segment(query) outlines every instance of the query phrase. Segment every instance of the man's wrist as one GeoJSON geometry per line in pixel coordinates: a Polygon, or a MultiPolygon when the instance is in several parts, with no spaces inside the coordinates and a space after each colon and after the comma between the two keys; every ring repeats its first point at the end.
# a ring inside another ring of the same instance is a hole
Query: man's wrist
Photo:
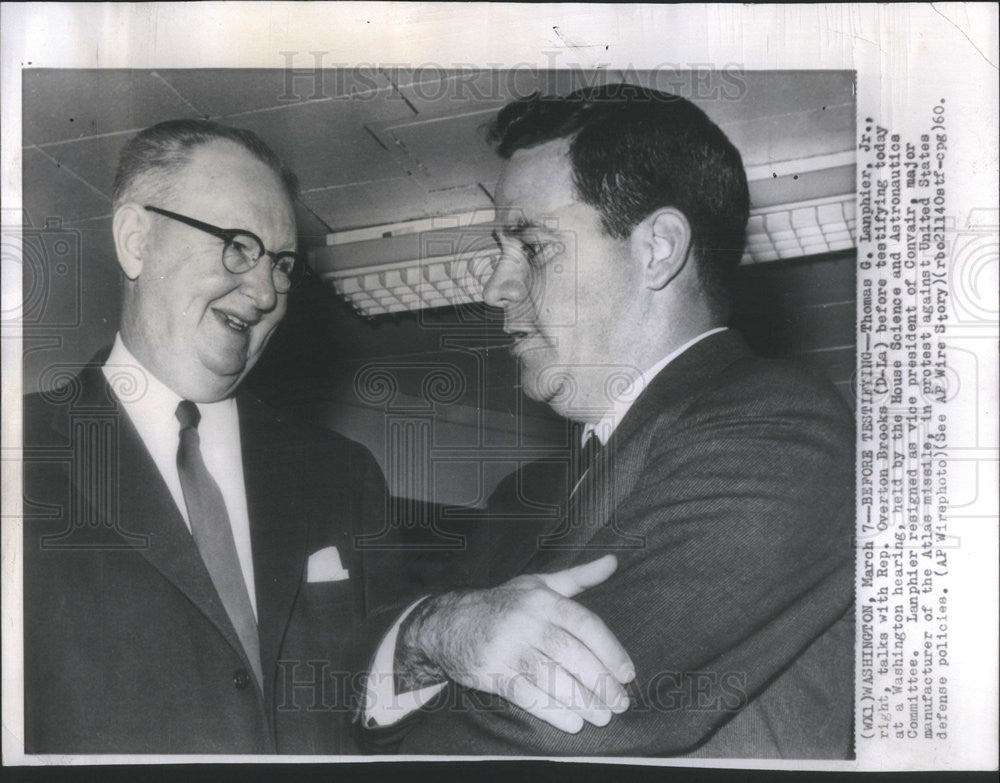
{"type": "Polygon", "coordinates": [[[439,614],[441,605],[449,600],[449,594],[426,599],[406,617],[400,627],[394,651],[393,668],[394,692],[400,694],[418,690],[427,686],[444,682],[448,679],[445,672],[435,659],[434,652],[436,645],[434,640],[439,634],[435,630],[435,616],[439,614]]]}

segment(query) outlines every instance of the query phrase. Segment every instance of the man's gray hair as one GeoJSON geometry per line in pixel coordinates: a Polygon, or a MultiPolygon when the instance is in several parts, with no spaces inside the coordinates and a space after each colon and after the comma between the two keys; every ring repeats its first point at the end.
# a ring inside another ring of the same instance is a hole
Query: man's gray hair
{"type": "Polygon", "coordinates": [[[208,120],[182,119],[166,121],[145,129],[127,143],[121,154],[113,188],[113,209],[130,200],[146,200],[168,195],[171,178],[188,163],[193,152],[198,147],[217,140],[228,140],[245,149],[277,174],[290,199],[294,201],[298,191],[297,179],[267,144],[251,131],[229,127],[208,120]]]}

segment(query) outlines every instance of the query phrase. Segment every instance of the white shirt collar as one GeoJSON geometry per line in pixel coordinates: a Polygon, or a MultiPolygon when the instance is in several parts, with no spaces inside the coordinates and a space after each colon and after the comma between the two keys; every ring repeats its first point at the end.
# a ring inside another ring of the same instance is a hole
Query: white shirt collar
{"type": "MultiPolygon", "coordinates": [[[[119,333],[115,338],[114,344],[103,369],[106,378],[144,439],[150,427],[166,430],[171,449],[175,449],[179,424],[175,416],[175,411],[182,398],[141,365],[124,344],[119,333]]],[[[201,415],[201,422],[198,427],[202,442],[216,432],[238,426],[236,403],[232,397],[215,402],[197,404],[201,415]]]]}
{"type": "MultiPolygon", "coordinates": [[[[185,522],[190,526],[176,467],[176,456],[180,426],[174,412],[182,398],[141,365],[126,347],[118,334],[103,370],[104,374],[163,477],[185,522]]],[[[210,471],[226,495],[231,472],[238,469],[239,475],[231,479],[240,483],[239,492],[245,505],[245,492],[242,488],[242,466],[240,456],[239,420],[235,399],[229,398],[218,402],[197,404],[201,417],[198,429],[202,452],[210,471]]]]}
{"type": "Polygon", "coordinates": [[[654,378],[670,363],[694,345],[710,336],[727,330],[727,327],[717,327],[700,334],[685,343],[644,371],[621,392],[616,397],[613,408],[596,423],[587,423],[583,428],[581,441],[584,445],[592,433],[596,434],[602,444],[606,444],[615,430],[635,401],[654,378]]]}
{"type": "Polygon", "coordinates": [[[181,397],[143,367],[123,343],[120,334],[116,334],[112,349],[102,369],[109,384],[134,422],[140,419],[154,421],[168,417],[172,418],[181,397]]]}
{"type": "MultiPolygon", "coordinates": [[[[118,334],[103,369],[104,375],[146,447],[189,529],[190,523],[176,464],[180,425],[174,413],[182,398],[142,366],[126,347],[118,334]]],[[[228,398],[214,403],[198,403],[201,419],[198,426],[199,440],[205,465],[219,486],[231,524],[238,557],[255,613],[256,605],[248,508],[243,473],[238,411],[235,399],[228,398]]]]}

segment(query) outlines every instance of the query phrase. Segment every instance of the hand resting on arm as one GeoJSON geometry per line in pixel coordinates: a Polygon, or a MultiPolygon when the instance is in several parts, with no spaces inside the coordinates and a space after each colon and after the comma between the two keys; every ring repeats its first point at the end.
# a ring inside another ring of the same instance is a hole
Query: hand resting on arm
{"type": "Polygon", "coordinates": [[[521,575],[495,588],[449,592],[426,600],[407,617],[399,630],[394,661],[396,693],[406,692],[449,679],[462,686],[499,695],[538,718],[568,733],[579,732],[585,721],[599,727],[608,724],[613,713],[623,713],[630,704],[623,686],[635,677],[635,669],[629,655],[599,617],[570,598],[606,580],[617,568],[617,559],[610,554],[592,562],[552,574],[521,575]]]}

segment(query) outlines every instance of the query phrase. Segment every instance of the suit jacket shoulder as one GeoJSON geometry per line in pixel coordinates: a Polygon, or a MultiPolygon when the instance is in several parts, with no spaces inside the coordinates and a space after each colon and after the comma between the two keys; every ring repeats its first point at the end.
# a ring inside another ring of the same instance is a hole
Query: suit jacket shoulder
{"type": "Polygon", "coordinates": [[[386,508],[381,473],[368,451],[341,436],[302,424],[249,398],[239,400],[241,445],[254,559],[254,573],[265,680],[262,694],[247,682],[247,663],[192,539],[159,472],[95,362],[58,391],[25,397],[24,564],[26,747],[33,752],[244,752],[355,753],[350,727],[350,650],[366,604],[363,564],[352,547],[357,534],[376,524],[386,508]],[[307,582],[306,565],[309,555],[333,545],[340,551],[347,577],[333,582],[307,582]]]}
{"type": "Polygon", "coordinates": [[[632,708],[601,729],[586,724],[578,735],[565,735],[504,702],[483,711],[457,690],[449,695],[460,708],[437,710],[407,736],[402,750],[410,752],[678,755],[703,752],[719,756],[844,757],[850,750],[852,707],[852,633],[842,631],[853,597],[853,426],[849,411],[829,385],[796,364],[759,359],[730,331],[707,338],[680,356],[652,381],[627,414],[572,498],[568,516],[542,537],[523,572],[555,571],[614,551],[620,566],[610,579],[575,598],[602,618],[631,655],[638,671],[631,690],[632,708]]]}

